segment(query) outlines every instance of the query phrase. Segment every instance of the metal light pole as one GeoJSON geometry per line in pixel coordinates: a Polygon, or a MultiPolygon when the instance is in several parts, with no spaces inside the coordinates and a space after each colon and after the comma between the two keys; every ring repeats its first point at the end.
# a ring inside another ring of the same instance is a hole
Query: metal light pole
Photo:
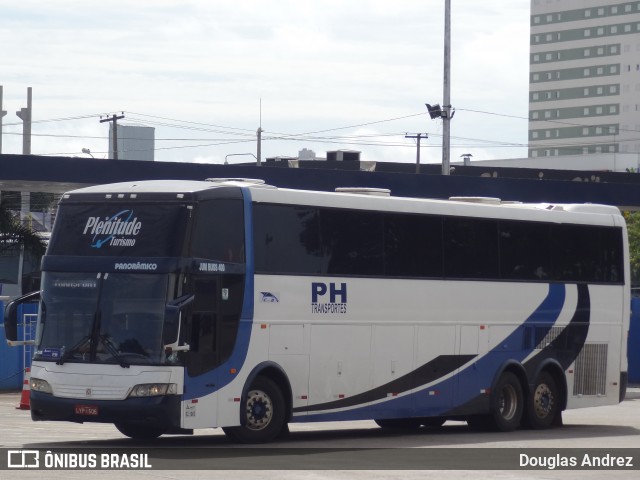
{"type": "Polygon", "coordinates": [[[31,155],[31,139],[32,117],[32,87],[28,87],[27,92],[27,107],[15,112],[16,114],[23,122],[23,149],[22,153],[25,155],[31,155]]]}
{"type": "Polygon", "coordinates": [[[445,0],[445,16],[444,39],[444,66],[443,89],[443,110],[442,114],[443,128],[442,172],[443,175],[450,175],[450,124],[451,116],[450,87],[450,73],[451,55],[450,40],[451,18],[451,0],[445,0]]]}

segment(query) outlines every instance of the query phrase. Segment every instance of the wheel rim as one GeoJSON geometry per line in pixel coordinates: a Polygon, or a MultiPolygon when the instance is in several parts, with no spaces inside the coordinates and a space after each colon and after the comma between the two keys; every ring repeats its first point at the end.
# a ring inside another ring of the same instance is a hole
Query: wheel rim
{"type": "Polygon", "coordinates": [[[258,390],[253,390],[248,393],[246,407],[246,416],[247,418],[246,427],[252,430],[261,430],[267,427],[273,418],[273,403],[270,397],[265,392],[258,390]]]}
{"type": "Polygon", "coordinates": [[[553,409],[554,403],[554,397],[553,392],[548,385],[544,384],[539,384],[536,389],[534,393],[534,412],[538,418],[544,418],[548,416],[553,409]]]}
{"type": "Polygon", "coordinates": [[[505,420],[509,420],[513,419],[516,414],[518,407],[517,393],[513,385],[505,385],[501,392],[499,399],[499,410],[501,415],[505,420]]]}

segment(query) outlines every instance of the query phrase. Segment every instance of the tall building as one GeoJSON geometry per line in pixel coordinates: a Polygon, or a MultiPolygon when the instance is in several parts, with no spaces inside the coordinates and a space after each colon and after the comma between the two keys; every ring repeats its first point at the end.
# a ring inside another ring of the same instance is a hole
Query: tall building
{"type": "Polygon", "coordinates": [[[640,1],[590,0],[531,0],[531,13],[529,104],[529,157],[610,153],[624,157],[628,155],[640,156],[640,1]]]}
{"type": "MultiPolygon", "coordinates": [[[[134,160],[153,161],[155,150],[155,128],[150,127],[117,124],[117,142],[118,158],[122,160],[134,160]]],[[[113,126],[110,124],[109,135],[109,158],[114,159],[113,144],[113,126]]]]}

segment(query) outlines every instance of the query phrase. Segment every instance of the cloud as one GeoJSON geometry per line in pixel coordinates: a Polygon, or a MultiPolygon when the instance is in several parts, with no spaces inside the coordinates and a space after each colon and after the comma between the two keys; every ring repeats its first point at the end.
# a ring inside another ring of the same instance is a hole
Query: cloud
{"type": "MultiPolygon", "coordinates": [[[[3,7],[0,32],[0,60],[5,97],[6,122],[18,120],[12,112],[25,105],[26,86],[34,86],[34,118],[38,120],[123,111],[243,129],[253,133],[260,124],[260,102],[262,98],[262,126],[269,132],[291,134],[365,123],[424,112],[424,102],[441,103],[442,95],[443,2],[356,0],[347,2],[335,0],[260,2],[161,1],[120,0],[104,3],[59,0],[51,4],[27,0],[3,7]]],[[[452,104],[461,109],[452,123],[452,136],[526,142],[527,121],[498,124],[497,118],[463,113],[462,109],[527,115],[528,29],[529,1],[481,2],[462,0],[452,3],[452,104]]],[[[156,159],[196,161],[247,150],[248,145],[219,142],[220,133],[175,128],[147,119],[156,129],[156,138],[178,138],[189,135],[209,146],[198,149],[190,146],[198,142],[184,142],[185,149],[157,150],[156,159]]],[[[72,139],[61,137],[34,137],[34,153],[68,153],[83,145],[96,151],[107,150],[105,138],[72,139]]],[[[54,123],[34,125],[34,132],[64,135],[80,132],[91,137],[105,137],[107,130],[95,117],[63,124],[54,123]]],[[[360,148],[351,144],[315,143],[270,140],[264,142],[264,156],[294,155],[298,149],[310,145],[313,149],[360,148]]],[[[396,141],[403,142],[404,132],[437,131],[440,127],[422,116],[380,125],[380,133],[398,133],[396,141]]],[[[414,155],[412,148],[362,145],[363,157],[392,161],[414,155]]],[[[21,141],[4,136],[4,153],[16,153],[21,141]]],[[[238,131],[224,139],[241,141],[247,138],[238,131]]],[[[503,155],[499,149],[487,148],[488,155],[503,155]]]]}

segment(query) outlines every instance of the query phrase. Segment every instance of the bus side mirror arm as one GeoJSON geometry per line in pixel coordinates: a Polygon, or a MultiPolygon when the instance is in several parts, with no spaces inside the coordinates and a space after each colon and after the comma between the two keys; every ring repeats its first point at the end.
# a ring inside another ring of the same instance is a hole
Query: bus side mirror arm
{"type": "Polygon", "coordinates": [[[5,336],[7,340],[7,344],[10,346],[35,345],[35,340],[23,341],[18,341],[18,307],[23,304],[35,300],[39,300],[40,296],[40,291],[35,291],[17,298],[10,302],[5,306],[4,319],[5,336]]]}
{"type": "Polygon", "coordinates": [[[164,345],[166,355],[170,355],[172,352],[179,351],[190,351],[190,345],[185,342],[182,346],[179,343],[180,337],[182,314],[182,310],[178,314],[178,325],[176,338],[174,342],[170,344],[164,345]]]}
{"type": "Polygon", "coordinates": [[[176,299],[171,303],[166,305],[165,316],[165,329],[174,325],[176,332],[175,336],[170,340],[174,340],[172,342],[164,345],[165,353],[168,355],[175,351],[190,351],[190,345],[186,343],[180,344],[182,321],[182,315],[183,309],[189,305],[194,299],[194,295],[185,295],[176,299]]]}
{"type": "Polygon", "coordinates": [[[7,340],[7,345],[12,347],[19,346],[26,346],[35,345],[35,340],[21,341],[17,341],[7,340]]]}

